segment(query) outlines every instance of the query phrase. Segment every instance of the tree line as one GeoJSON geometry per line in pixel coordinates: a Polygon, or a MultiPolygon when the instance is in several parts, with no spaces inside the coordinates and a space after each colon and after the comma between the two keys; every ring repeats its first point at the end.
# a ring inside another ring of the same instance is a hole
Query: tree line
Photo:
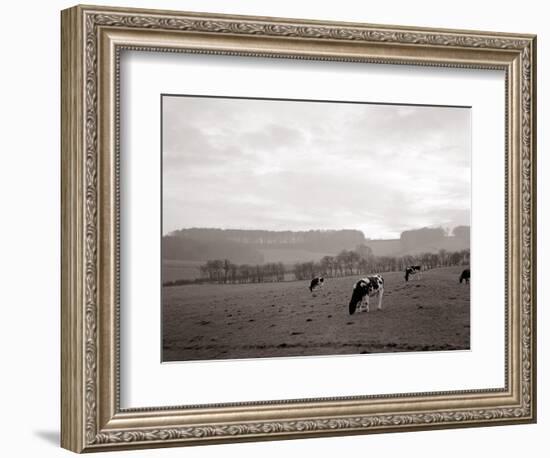
{"type": "Polygon", "coordinates": [[[210,260],[200,267],[201,278],[216,283],[254,283],[284,281],[285,267],[283,263],[268,263],[260,265],[236,264],[227,259],[222,260],[210,260]]]}
{"type": "Polygon", "coordinates": [[[308,280],[319,275],[329,278],[356,275],[364,275],[382,272],[399,271],[404,271],[407,266],[414,265],[420,265],[425,269],[462,265],[470,265],[470,250],[462,250],[452,252],[442,249],[435,253],[423,253],[416,255],[394,256],[375,256],[367,245],[360,245],[354,250],[343,250],[335,256],[325,256],[318,262],[313,261],[296,263],[291,266],[285,266],[282,262],[261,264],[236,264],[227,259],[218,259],[210,260],[200,266],[200,278],[193,281],[187,280],[178,280],[165,283],[165,286],[177,285],[189,283],[209,283],[232,284],[274,282],[279,282],[291,279],[298,280],[308,280]]]}
{"type": "Polygon", "coordinates": [[[470,264],[470,250],[463,250],[452,252],[442,249],[435,253],[423,253],[416,255],[392,256],[374,256],[370,248],[363,245],[354,250],[342,250],[337,256],[325,256],[318,262],[304,262],[295,264],[292,271],[296,280],[306,280],[318,275],[326,277],[338,277],[354,275],[364,275],[374,273],[397,271],[404,271],[407,266],[414,265],[421,265],[423,269],[430,269],[438,267],[444,267],[470,264]]]}

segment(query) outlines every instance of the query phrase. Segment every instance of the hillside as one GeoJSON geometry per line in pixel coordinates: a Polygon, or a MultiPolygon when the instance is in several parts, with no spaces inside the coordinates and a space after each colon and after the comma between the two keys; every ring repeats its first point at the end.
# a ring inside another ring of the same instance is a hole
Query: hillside
{"type": "Polygon", "coordinates": [[[343,250],[352,250],[363,244],[371,248],[375,256],[395,256],[412,255],[425,252],[435,253],[443,249],[449,251],[457,251],[470,248],[470,230],[468,226],[459,226],[449,235],[441,228],[426,228],[404,231],[398,239],[366,239],[362,231],[356,230],[273,231],[205,228],[188,228],[175,231],[163,237],[162,246],[162,259],[177,261],[205,261],[213,259],[228,259],[237,264],[259,264],[277,262],[288,264],[299,262],[313,261],[317,262],[324,256],[337,254],[343,250]]]}
{"type": "Polygon", "coordinates": [[[325,256],[329,256],[337,254],[336,252],[328,252],[326,251],[322,252],[312,251],[300,248],[289,248],[259,248],[258,251],[263,255],[265,263],[280,262],[287,264],[292,264],[298,262],[311,261],[318,262],[325,256]]]}
{"type": "Polygon", "coordinates": [[[337,252],[343,249],[353,249],[358,245],[364,243],[365,238],[363,233],[358,230],[320,230],[298,231],[276,231],[208,228],[189,228],[175,231],[169,235],[172,237],[191,239],[202,242],[214,243],[219,242],[232,243],[255,248],[281,248],[304,249],[309,251],[330,252],[337,252]]]}
{"type": "Polygon", "coordinates": [[[263,264],[264,258],[262,254],[256,249],[245,244],[240,243],[229,240],[220,239],[202,240],[199,238],[193,238],[185,236],[169,235],[162,238],[162,259],[166,260],[205,261],[211,259],[230,259],[232,262],[240,264],[263,264]]]}

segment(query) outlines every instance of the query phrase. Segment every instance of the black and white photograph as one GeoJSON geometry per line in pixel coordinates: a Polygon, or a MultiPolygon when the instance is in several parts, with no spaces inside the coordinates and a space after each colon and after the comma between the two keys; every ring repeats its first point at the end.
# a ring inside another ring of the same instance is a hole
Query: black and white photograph
{"type": "Polygon", "coordinates": [[[161,252],[162,362],[406,352],[470,350],[471,118],[470,106],[399,105],[375,102],[267,99],[174,94],[161,95],[162,216],[161,252]]]}

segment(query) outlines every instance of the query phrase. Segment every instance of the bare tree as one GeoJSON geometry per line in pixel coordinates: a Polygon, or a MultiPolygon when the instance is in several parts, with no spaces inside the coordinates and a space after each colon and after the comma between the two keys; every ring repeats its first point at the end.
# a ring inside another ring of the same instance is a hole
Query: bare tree
{"type": "Polygon", "coordinates": [[[439,264],[441,267],[449,265],[447,264],[448,260],[447,252],[445,249],[441,249],[438,251],[439,259],[439,264]]]}
{"type": "MultiPolygon", "coordinates": [[[[349,275],[362,275],[381,272],[401,271],[410,265],[422,265],[424,269],[463,265],[470,265],[470,250],[464,250],[453,252],[449,252],[443,249],[436,253],[424,253],[399,257],[389,256],[375,256],[363,250],[358,251],[350,250],[343,250],[335,256],[325,256],[318,262],[311,261],[295,263],[289,271],[294,274],[295,280],[308,280],[318,275],[333,277],[349,275]]],[[[239,265],[234,264],[228,259],[214,259],[207,262],[199,267],[201,281],[224,283],[251,283],[284,281],[287,270],[282,262],[276,263],[258,264],[253,266],[245,264],[239,265]]],[[[185,284],[185,280],[175,280],[169,284],[185,284]]]]}
{"type": "Polygon", "coordinates": [[[224,283],[227,283],[228,278],[230,270],[231,263],[230,262],[228,259],[225,259],[222,266],[224,283]]]}

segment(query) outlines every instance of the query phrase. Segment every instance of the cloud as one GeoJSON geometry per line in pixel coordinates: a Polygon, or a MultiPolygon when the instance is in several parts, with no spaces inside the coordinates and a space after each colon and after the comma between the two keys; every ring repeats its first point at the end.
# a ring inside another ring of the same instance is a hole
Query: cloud
{"type": "Polygon", "coordinates": [[[470,224],[470,110],[465,108],[407,106],[181,97],[163,97],[163,214],[165,231],[192,226],[286,230],[355,228],[363,231],[367,237],[392,237],[407,229],[426,226],[470,224]]]}

